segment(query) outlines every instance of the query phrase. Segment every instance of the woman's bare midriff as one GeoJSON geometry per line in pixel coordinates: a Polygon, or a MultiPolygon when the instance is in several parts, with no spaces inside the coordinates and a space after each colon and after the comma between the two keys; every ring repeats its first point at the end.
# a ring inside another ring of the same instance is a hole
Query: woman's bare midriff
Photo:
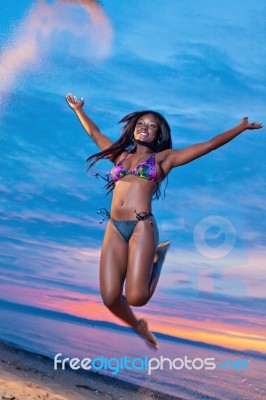
{"type": "Polygon", "coordinates": [[[133,176],[128,176],[117,182],[114,190],[113,197],[111,212],[111,217],[118,220],[131,220],[136,219],[135,209],[138,213],[143,212],[151,212],[151,202],[153,194],[157,187],[157,185],[155,182],[133,176]]]}

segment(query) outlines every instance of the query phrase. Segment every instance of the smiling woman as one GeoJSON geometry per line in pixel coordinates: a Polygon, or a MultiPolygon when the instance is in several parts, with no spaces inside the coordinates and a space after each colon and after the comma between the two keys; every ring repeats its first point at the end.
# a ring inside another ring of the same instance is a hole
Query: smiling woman
{"type": "Polygon", "coordinates": [[[157,185],[154,191],[156,198],[159,198],[160,193],[159,186],[164,177],[160,176],[162,172],[159,167],[154,161],[155,153],[172,148],[172,143],[169,125],[163,116],[157,112],[148,110],[131,113],[122,118],[120,122],[125,124],[123,128],[122,135],[112,146],[96,154],[89,157],[86,161],[92,161],[89,167],[90,169],[94,163],[105,157],[116,163],[116,157],[118,160],[117,165],[111,172],[112,180],[107,187],[113,190],[116,182],[126,175],[133,175],[151,180],[157,185]],[[138,156],[136,161],[135,159],[137,155],[136,150],[137,145],[143,146],[144,151],[140,160],[138,156]],[[127,168],[123,167],[124,161],[127,163],[131,161],[132,168],[127,168]],[[150,158],[141,160],[147,158],[147,154],[151,154],[150,158]],[[126,160],[130,156],[129,161],[126,160]]]}
{"type": "Polygon", "coordinates": [[[173,168],[190,162],[226,144],[247,129],[259,129],[263,125],[259,123],[249,123],[247,117],[242,118],[240,124],[229,130],[214,137],[209,141],[196,144],[180,150],[173,150],[169,125],[162,115],[150,110],[146,111],[134,112],[122,118],[120,122],[125,123],[120,138],[114,143],[102,133],[90,118],[83,111],[84,100],[79,100],[70,94],[65,97],[69,105],[76,113],[83,127],[101,151],[89,157],[87,161],[91,161],[90,168],[99,160],[105,158],[115,164],[111,172],[112,180],[111,186],[114,190],[110,218],[104,237],[100,265],[100,286],[103,302],[111,312],[128,324],[144,337],[149,345],[158,348],[159,344],[155,336],[149,331],[147,322],[142,318],[137,319],[130,306],[143,306],[150,300],[156,288],[169,241],[158,246],[159,238],[156,222],[152,212],[151,201],[160,184],[173,168]],[[122,294],[125,282],[125,295],[122,294]]]}

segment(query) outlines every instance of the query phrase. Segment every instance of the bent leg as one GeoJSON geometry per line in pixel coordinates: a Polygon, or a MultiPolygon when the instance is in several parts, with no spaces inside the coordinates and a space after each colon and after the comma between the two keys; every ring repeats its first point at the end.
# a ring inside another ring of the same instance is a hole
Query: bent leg
{"type": "Polygon", "coordinates": [[[117,231],[113,224],[109,222],[106,231],[101,254],[100,267],[100,290],[103,301],[106,306],[112,313],[134,328],[137,326],[138,322],[124,296],[122,296],[124,282],[126,274],[128,259],[128,245],[117,231]]]}
{"type": "Polygon", "coordinates": [[[148,329],[147,323],[143,318],[137,319],[131,309],[125,296],[122,295],[124,282],[128,264],[128,245],[117,231],[113,224],[109,222],[107,227],[102,249],[100,265],[100,288],[103,301],[107,308],[115,315],[128,324],[144,337],[149,345],[158,349],[158,342],[153,334],[148,329]]]}
{"type": "Polygon", "coordinates": [[[152,219],[152,225],[149,220],[141,221],[138,223],[129,242],[129,260],[126,278],[126,296],[129,303],[134,306],[141,306],[147,303],[153,294],[159,279],[160,271],[158,267],[158,263],[154,262],[155,255],[158,244],[158,231],[156,223],[154,219],[152,219]]]}

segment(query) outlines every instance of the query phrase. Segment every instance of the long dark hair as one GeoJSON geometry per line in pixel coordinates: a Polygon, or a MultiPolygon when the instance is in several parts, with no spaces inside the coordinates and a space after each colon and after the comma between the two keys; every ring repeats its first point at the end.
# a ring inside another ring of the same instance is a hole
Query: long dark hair
{"type": "MultiPolygon", "coordinates": [[[[134,144],[134,132],[136,124],[138,119],[147,114],[153,114],[156,118],[158,122],[159,126],[156,139],[152,144],[152,148],[156,153],[164,150],[172,148],[171,132],[170,127],[168,123],[164,117],[160,113],[150,110],[146,110],[144,111],[137,111],[129,114],[123,117],[118,123],[125,123],[122,129],[122,133],[119,139],[115,142],[108,148],[100,152],[94,154],[87,158],[86,162],[90,162],[88,169],[89,171],[95,164],[95,163],[102,159],[108,159],[114,162],[117,157],[124,151],[126,150],[134,154],[136,147],[134,144]]],[[[108,193],[114,189],[114,182],[110,179],[106,186],[109,190],[108,193]]],[[[159,187],[157,188],[155,194],[155,198],[159,199],[160,193],[159,187]]]]}

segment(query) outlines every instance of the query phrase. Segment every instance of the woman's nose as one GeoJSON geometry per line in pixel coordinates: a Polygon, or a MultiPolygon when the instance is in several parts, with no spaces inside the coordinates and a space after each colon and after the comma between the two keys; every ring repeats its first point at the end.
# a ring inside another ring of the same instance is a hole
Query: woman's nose
{"type": "Polygon", "coordinates": [[[144,131],[148,130],[149,126],[148,124],[143,124],[142,127],[142,129],[146,130],[144,131]]]}

